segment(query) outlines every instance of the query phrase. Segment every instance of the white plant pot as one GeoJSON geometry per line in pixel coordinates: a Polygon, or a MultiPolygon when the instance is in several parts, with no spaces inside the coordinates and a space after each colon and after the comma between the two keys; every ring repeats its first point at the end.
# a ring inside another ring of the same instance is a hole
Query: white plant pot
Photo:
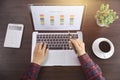
{"type": "Polygon", "coordinates": [[[100,24],[99,25],[98,20],[96,20],[98,26],[101,27],[106,27],[106,25],[104,24],[100,24]]]}

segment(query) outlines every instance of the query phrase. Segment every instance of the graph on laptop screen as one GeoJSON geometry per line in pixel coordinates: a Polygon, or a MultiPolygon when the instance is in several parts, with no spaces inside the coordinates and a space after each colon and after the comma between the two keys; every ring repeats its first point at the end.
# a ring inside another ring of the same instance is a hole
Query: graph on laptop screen
{"type": "MultiPolygon", "coordinates": [[[[53,25],[51,26],[56,25],[64,25],[65,23],[64,19],[65,21],[64,15],[58,15],[59,17],[59,24],[55,24],[56,22],[55,21],[57,20],[55,20],[57,17],[58,16],[50,15],[48,21],[49,19],[49,25],[53,25]]],[[[69,15],[68,18],[65,18],[69,20],[68,26],[69,25],[74,25],[74,20],[75,16],[73,15],[69,15]]],[[[40,14],[40,22],[39,20],[40,24],[41,25],[43,25],[41,26],[45,25],[45,16],[44,18],[45,15],[44,14],[40,14]]]]}
{"type": "Polygon", "coordinates": [[[80,30],[82,20],[83,14],[84,6],[31,6],[31,10],[34,23],[35,30],[80,30]]]}

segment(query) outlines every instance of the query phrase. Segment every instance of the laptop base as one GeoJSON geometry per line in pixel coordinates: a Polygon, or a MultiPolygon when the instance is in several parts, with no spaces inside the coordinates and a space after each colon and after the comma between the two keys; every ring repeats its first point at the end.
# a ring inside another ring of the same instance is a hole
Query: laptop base
{"type": "MultiPolygon", "coordinates": [[[[80,66],[80,63],[75,52],[73,51],[75,50],[49,50],[48,53],[48,55],[47,55],[45,60],[43,64],[40,66],[80,66]]],[[[38,37],[36,37],[38,33],[39,32],[33,32],[32,39],[32,46],[31,59],[31,63],[33,59],[33,54],[37,39],[36,41],[36,38],[38,37]]],[[[83,40],[82,32],[77,32],[78,34],[78,39],[83,40]]]]}

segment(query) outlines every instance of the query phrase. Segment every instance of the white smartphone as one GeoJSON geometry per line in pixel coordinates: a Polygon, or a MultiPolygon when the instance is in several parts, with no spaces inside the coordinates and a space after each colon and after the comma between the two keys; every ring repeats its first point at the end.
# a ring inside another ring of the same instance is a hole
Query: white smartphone
{"type": "Polygon", "coordinates": [[[4,47],[16,48],[20,48],[22,38],[24,25],[22,24],[17,24],[9,23],[7,27],[7,30],[5,38],[4,47]]]}

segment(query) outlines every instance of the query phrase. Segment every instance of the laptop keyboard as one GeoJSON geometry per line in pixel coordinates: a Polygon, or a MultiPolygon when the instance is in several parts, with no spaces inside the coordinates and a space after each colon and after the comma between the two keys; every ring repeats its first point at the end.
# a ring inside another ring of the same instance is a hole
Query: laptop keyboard
{"type": "Polygon", "coordinates": [[[70,38],[75,39],[79,38],[78,37],[78,34],[76,33],[71,34],[73,33],[70,34],[66,33],[65,34],[61,33],[63,34],[57,33],[47,33],[49,34],[45,33],[46,34],[41,33],[43,34],[37,34],[37,42],[45,42],[46,43],[48,48],[51,49],[60,49],[67,50],[71,49],[69,45],[69,40],[70,38]]]}

